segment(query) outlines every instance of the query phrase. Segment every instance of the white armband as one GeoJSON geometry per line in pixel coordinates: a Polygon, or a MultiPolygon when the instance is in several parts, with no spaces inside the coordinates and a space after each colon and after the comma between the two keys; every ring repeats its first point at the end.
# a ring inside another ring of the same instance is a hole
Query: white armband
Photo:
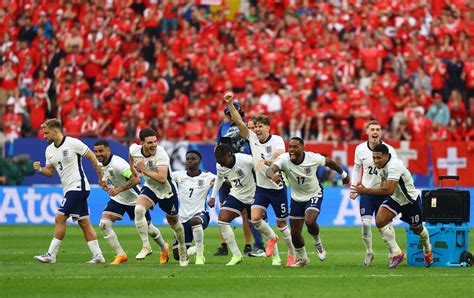
{"type": "Polygon", "coordinates": [[[347,172],[345,172],[344,169],[341,175],[342,179],[344,179],[348,176],[347,172]]]}

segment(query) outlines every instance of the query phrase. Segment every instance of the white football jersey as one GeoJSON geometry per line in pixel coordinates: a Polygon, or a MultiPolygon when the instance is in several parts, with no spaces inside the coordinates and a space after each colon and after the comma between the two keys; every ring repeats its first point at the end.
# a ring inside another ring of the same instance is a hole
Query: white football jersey
{"type": "Polygon", "coordinates": [[[47,147],[45,152],[46,160],[46,165],[50,165],[53,166],[60,177],[63,188],[63,193],[65,194],[69,191],[87,191],[91,189],[87,178],[85,175],[82,164],[82,156],[86,154],[89,149],[83,142],[75,138],[65,136],[58,148],[53,142],[47,147]]]}
{"type": "MultiPolygon", "coordinates": [[[[255,165],[264,160],[269,160],[273,159],[273,155],[277,150],[281,150],[285,151],[285,144],[281,136],[275,135],[270,135],[268,140],[266,142],[262,143],[259,141],[257,135],[253,131],[249,130],[248,138],[251,150],[255,165]]],[[[278,185],[266,176],[266,172],[269,166],[265,165],[264,164],[260,170],[256,172],[256,180],[257,186],[267,189],[282,189],[284,184],[278,185]]]]}
{"type": "Polygon", "coordinates": [[[398,182],[393,195],[390,197],[402,206],[416,201],[419,195],[419,191],[414,187],[413,179],[411,174],[400,159],[391,157],[388,162],[382,169],[378,169],[380,177],[385,180],[394,180],[398,182]]]}
{"type": "MultiPolygon", "coordinates": [[[[100,164],[102,169],[104,173],[104,178],[105,178],[109,188],[115,188],[120,186],[126,183],[131,177],[125,177],[126,173],[130,174],[130,167],[129,163],[122,158],[115,155],[111,155],[110,159],[106,165],[100,164]]],[[[113,200],[121,204],[132,206],[134,206],[137,198],[138,194],[140,194],[140,189],[138,185],[126,190],[121,192],[115,196],[110,198],[113,200]]]]}
{"type": "Polygon", "coordinates": [[[206,203],[209,191],[212,187],[211,183],[216,176],[214,174],[207,172],[201,172],[198,176],[192,177],[188,176],[187,171],[176,171],[171,174],[173,180],[177,186],[177,190],[179,199],[179,217],[181,222],[187,222],[196,214],[206,210],[206,203]]]}
{"type": "Polygon", "coordinates": [[[236,198],[240,201],[245,204],[252,204],[254,200],[254,197],[256,189],[256,185],[254,175],[254,164],[253,159],[250,155],[239,153],[234,154],[236,160],[234,165],[232,168],[222,167],[220,164],[216,163],[217,172],[217,176],[223,179],[226,179],[231,182],[232,186],[229,194],[236,198]]]}
{"type": "Polygon", "coordinates": [[[290,159],[289,153],[285,153],[279,156],[279,157],[274,163],[286,176],[288,182],[291,187],[291,195],[292,199],[298,202],[306,202],[315,197],[322,198],[322,187],[317,177],[316,173],[318,166],[325,166],[326,161],[324,156],[316,153],[305,151],[303,161],[298,165],[293,163],[290,159]]]}
{"type": "MultiPolygon", "coordinates": [[[[355,151],[354,164],[359,166],[363,169],[362,176],[362,184],[368,188],[379,187],[381,180],[375,165],[374,164],[372,155],[373,151],[369,146],[369,142],[368,141],[358,145],[355,151]]],[[[386,143],[382,143],[387,146],[392,157],[398,159],[398,157],[394,148],[386,143]]]]}
{"type": "Polygon", "coordinates": [[[152,190],[156,195],[160,199],[167,199],[173,196],[173,191],[172,182],[170,174],[170,160],[166,152],[163,147],[157,146],[156,152],[154,156],[145,157],[142,152],[142,146],[137,144],[132,144],[130,147],[129,152],[131,156],[134,160],[136,162],[143,160],[145,167],[153,171],[157,171],[158,167],[168,167],[168,178],[165,183],[161,183],[146,175],[143,175],[145,181],[144,185],[152,190]]]}

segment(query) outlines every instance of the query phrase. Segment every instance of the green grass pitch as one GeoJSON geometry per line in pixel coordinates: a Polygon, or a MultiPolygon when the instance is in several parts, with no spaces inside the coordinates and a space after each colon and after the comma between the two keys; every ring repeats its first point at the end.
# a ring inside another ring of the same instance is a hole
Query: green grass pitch
{"type": "MultiPolygon", "coordinates": [[[[68,226],[67,234],[60,251],[56,264],[41,264],[32,257],[47,250],[53,231],[53,226],[0,226],[0,297],[29,297],[33,296],[50,297],[148,297],[328,297],[474,297],[474,268],[434,268],[408,267],[403,263],[395,270],[387,270],[387,252],[377,230],[373,228],[375,259],[370,268],[363,268],[362,263],[364,251],[358,227],[321,227],[322,239],[328,253],[327,261],[320,262],[314,252],[311,241],[306,233],[307,249],[310,253],[311,264],[304,268],[271,267],[271,258],[253,258],[245,257],[244,262],[234,267],[223,266],[231,257],[216,257],[212,255],[219,244],[219,230],[214,226],[205,231],[205,245],[206,266],[194,266],[194,256],[187,268],[182,268],[172,259],[168,265],[159,265],[159,249],[153,241],[154,254],[143,261],[133,259],[142,246],[134,226],[115,227],[120,241],[130,258],[127,263],[118,266],[84,264],[91,256],[78,226],[68,226]]],[[[113,261],[113,251],[104,240],[96,227],[101,247],[107,262],[113,261]]],[[[404,228],[397,228],[397,239],[404,250],[406,245],[404,228]]],[[[172,233],[170,227],[160,227],[167,241],[171,241],[172,233]]],[[[235,230],[238,241],[243,249],[242,229],[238,226],[235,230]]],[[[279,243],[282,260],[286,260],[284,243],[279,243]]],[[[474,235],[472,230],[470,234],[471,252],[474,235]]]]}

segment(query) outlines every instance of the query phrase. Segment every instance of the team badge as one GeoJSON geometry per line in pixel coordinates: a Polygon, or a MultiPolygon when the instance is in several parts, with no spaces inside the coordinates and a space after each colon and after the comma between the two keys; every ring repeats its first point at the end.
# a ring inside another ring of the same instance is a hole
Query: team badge
{"type": "Polygon", "coordinates": [[[311,173],[311,168],[310,167],[306,167],[305,169],[305,173],[308,175],[312,174],[311,173]]]}
{"type": "Polygon", "coordinates": [[[63,150],[63,157],[67,157],[68,155],[68,150],[63,150]]]}
{"type": "Polygon", "coordinates": [[[200,179],[198,181],[198,186],[200,187],[204,186],[204,180],[200,179]]]}
{"type": "Polygon", "coordinates": [[[239,177],[243,177],[244,175],[243,171],[241,170],[243,169],[239,169],[237,170],[237,174],[239,177]]]}
{"type": "Polygon", "coordinates": [[[272,147],[270,146],[266,146],[265,149],[267,154],[270,154],[272,151],[272,147]]]}

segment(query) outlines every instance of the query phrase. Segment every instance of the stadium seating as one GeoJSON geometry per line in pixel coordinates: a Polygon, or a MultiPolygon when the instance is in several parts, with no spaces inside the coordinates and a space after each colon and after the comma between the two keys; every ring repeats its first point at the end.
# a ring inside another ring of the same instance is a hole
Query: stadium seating
{"type": "Polygon", "coordinates": [[[226,7],[198,5],[199,1],[107,1],[103,7],[97,2],[59,2],[55,1],[15,2],[0,9],[0,57],[0,107],[4,132],[10,139],[25,136],[37,136],[39,125],[48,117],[60,117],[69,135],[111,137],[126,141],[134,140],[139,129],[150,125],[160,131],[160,137],[172,140],[186,139],[197,142],[214,142],[218,123],[224,121],[222,96],[225,91],[233,90],[247,114],[270,113],[275,132],[285,136],[297,136],[322,141],[349,141],[361,138],[365,123],[372,118],[378,119],[387,129],[386,139],[403,140],[458,140],[473,139],[474,93],[474,8],[471,1],[292,1],[241,1],[240,12],[226,7]]]}

